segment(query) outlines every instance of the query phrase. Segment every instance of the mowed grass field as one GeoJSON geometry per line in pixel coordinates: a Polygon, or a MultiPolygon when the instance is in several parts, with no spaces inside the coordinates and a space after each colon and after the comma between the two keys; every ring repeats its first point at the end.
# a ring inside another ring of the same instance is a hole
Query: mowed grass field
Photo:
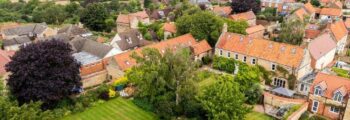
{"type": "Polygon", "coordinates": [[[133,104],[132,101],[121,98],[117,98],[106,102],[96,106],[90,108],[81,113],[73,114],[62,119],[65,120],[153,120],[155,119],[155,115],[153,113],[145,111],[133,104]]]}
{"type": "Polygon", "coordinates": [[[244,120],[275,120],[273,118],[265,114],[257,112],[251,112],[247,114],[246,115],[246,119],[244,120]]]}

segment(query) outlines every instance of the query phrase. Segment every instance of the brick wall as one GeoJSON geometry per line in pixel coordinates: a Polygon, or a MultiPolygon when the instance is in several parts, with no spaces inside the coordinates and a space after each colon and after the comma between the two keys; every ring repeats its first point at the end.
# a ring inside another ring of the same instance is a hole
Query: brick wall
{"type": "Polygon", "coordinates": [[[306,102],[298,109],[298,110],[290,115],[287,119],[288,120],[299,120],[300,116],[306,111],[307,111],[308,105],[310,103],[306,102]]]}
{"type": "Polygon", "coordinates": [[[80,68],[80,72],[81,76],[89,75],[90,74],[101,71],[105,70],[105,67],[103,62],[101,61],[99,61],[97,62],[85,65],[80,68]]]}
{"type": "Polygon", "coordinates": [[[105,70],[103,71],[102,71],[95,73],[85,76],[82,76],[83,89],[84,88],[95,86],[103,83],[103,82],[107,80],[107,71],[105,70]]]}
{"type": "Polygon", "coordinates": [[[282,97],[275,95],[272,94],[267,92],[264,92],[264,104],[266,104],[277,107],[288,104],[302,104],[306,102],[306,100],[302,99],[298,99],[288,98],[282,97]]]}

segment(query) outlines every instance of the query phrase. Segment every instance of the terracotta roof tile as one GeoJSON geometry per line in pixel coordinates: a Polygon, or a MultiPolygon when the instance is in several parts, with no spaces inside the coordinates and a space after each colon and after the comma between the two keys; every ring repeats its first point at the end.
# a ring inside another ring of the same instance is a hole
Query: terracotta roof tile
{"type": "Polygon", "coordinates": [[[338,21],[330,25],[330,29],[332,32],[337,41],[339,41],[345,36],[349,33],[348,32],[346,28],[345,23],[342,21],[338,21]]]}
{"type": "Polygon", "coordinates": [[[203,40],[198,43],[192,46],[192,47],[194,51],[194,55],[198,55],[205,52],[212,50],[211,46],[210,46],[206,40],[203,40]]]}
{"type": "Polygon", "coordinates": [[[251,34],[265,29],[265,27],[261,25],[255,25],[257,26],[252,26],[246,29],[246,33],[249,34],[251,34]]]}
{"type": "Polygon", "coordinates": [[[177,45],[190,46],[194,45],[197,43],[194,37],[190,34],[186,34],[184,35],[163,41],[140,48],[138,48],[132,51],[130,51],[116,55],[115,57],[114,55],[114,60],[115,60],[120,69],[124,71],[133,66],[137,64],[136,63],[135,59],[131,58],[130,55],[134,52],[139,53],[137,54],[141,53],[142,49],[145,48],[155,48],[159,50],[159,51],[164,50],[170,47],[176,47],[177,45]]]}
{"type": "Polygon", "coordinates": [[[249,11],[247,12],[240,13],[233,15],[231,15],[230,18],[234,20],[249,20],[256,19],[256,18],[255,14],[251,11],[249,11]]]}
{"type": "Polygon", "coordinates": [[[141,19],[149,18],[148,13],[147,15],[146,11],[139,11],[139,12],[127,14],[122,14],[118,15],[117,22],[120,23],[124,23],[129,24],[132,19],[136,17],[136,18],[141,19]]]}
{"type": "Polygon", "coordinates": [[[342,10],[341,9],[333,8],[322,8],[320,12],[320,15],[337,16],[342,16],[342,10]]]}
{"type": "Polygon", "coordinates": [[[305,38],[308,38],[313,39],[317,37],[321,32],[320,30],[306,29],[305,32],[305,38]]]}
{"type": "Polygon", "coordinates": [[[323,82],[326,84],[326,91],[324,91],[324,96],[330,99],[332,99],[335,92],[338,90],[342,92],[346,91],[346,93],[349,93],[350,87],[350,79],[345,78],[333,75],[329,75],[324,73],[318,73],[316,76],[316,77],[310,88],[310,93],[313,94],[314,94],[314,87],[318,85],[323,82]]]}
{"type": "Polygon", "coordinates": [[[273,62],[284,65],[292,67],[299,67],[302,61],[304,54],[304,49],[298,46],[291,45],[283,43],[280,43],[268,40],[262,39],[255,39],[241,35],[233,33],[229,33],[227,32],[221,35],[216,47],[220,49],[222,49],[254,57],[267,60],[273,62]]]}
{"type": "Polygon", "coordinates": [[[304,20],[304,17],[308,15],[307,11],[305,9],[301,8],[297,10],[297,12],[296,10],[294,14],[301,20],[304,20]]]}
{"type": "Polygon", "coordinates": [[[304,5],[304,6],[306,10],[310,13],[315,13],[316,11],[312,4],[309,2],[304,5]]]}
{"type": "Polygon", "coordinates": [[[129,16],[128,15],[120,14],[119,16],[118,14],[117,22],[120,23],[124,23],[129,24],[130,23],[129,16]]]}
{"type": "Polygon", "coordinates": [[[176,31],[176,27],[174,23],[164,23],[163,27],[164,31],[167,31],[172,33],[176,33],[177,29],[176,31]]]}
{"type": "Polygon", "coordinates": [[[218,6],[214,6],[213,9],[214,12],[219,14],[223,13],[227,15],[231,14],[232,8],[229,6],[221,6],[223,7],[218,6]]]}

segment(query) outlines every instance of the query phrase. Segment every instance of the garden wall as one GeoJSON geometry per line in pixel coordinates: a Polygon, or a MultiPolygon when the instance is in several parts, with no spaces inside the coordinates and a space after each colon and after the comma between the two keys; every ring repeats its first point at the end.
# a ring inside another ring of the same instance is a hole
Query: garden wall
{"type": "Polygon", "coordinates": [[[302,114],[306,111],[307,111],[308,105],[310,103],[306,102],[298,109],[298,110],[290,115],[287,119],[288,120],[298,120],[302,114]]]}
{"type": "Polygon", "coordinates": [[[267,92],[264,92],[264,104],[267,104],[272,106],[277,107],[288,104],[299,104],[299,105],[304,103],[307,101],[303,99],[298,99],[288,98],[282,97],[275,95],[272,94],[267,92]]]}

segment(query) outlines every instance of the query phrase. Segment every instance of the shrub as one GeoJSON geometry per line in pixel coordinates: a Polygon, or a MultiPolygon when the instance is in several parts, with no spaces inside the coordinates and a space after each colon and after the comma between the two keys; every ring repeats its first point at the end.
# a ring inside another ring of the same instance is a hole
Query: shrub
{"type": "Polygon", "coordinates": [[[99,98],[103,100],[109,100],[109,94],[106,90],[106,92],[103,92],[99,94],[99,98]]]}
{"type": "Polygon", "coordinates": [[[143,109],[144,110],[152,112],[154,111],[154,109],[151,103],[150,103],[143,99],[139,98],[136,98],[131,101],[137,106],[143,109]]]}
{"type": "Polygon", "coordinates": [[[212,65],[214,69],[216,69],[224,71],[229,73],[233,73],[235,69],[235,60],[231,59],[233,58],[228,58],[215,56],[213,60],[213,64],[212,65]]]}
{"type": "Polygon", "coordinates": [[[207,65],[211,63],[213,61],[211,57],[207,55],[208,56],[204,56],[202,59],[202,61],[203,65],[207,65]]]}
{"type": "Polygon", "coordinates": [[[122,77],[118,79],[113,82],[113,86],[115,87],[120,85],[124,85],[128,83],[128,81],[127,77],[122,77]]]}
{"type": "Polygon", "coordinates": [[[112,98],[116,97],[116,91],[111,89],[109,89],[109,97],[112,98]]]}

